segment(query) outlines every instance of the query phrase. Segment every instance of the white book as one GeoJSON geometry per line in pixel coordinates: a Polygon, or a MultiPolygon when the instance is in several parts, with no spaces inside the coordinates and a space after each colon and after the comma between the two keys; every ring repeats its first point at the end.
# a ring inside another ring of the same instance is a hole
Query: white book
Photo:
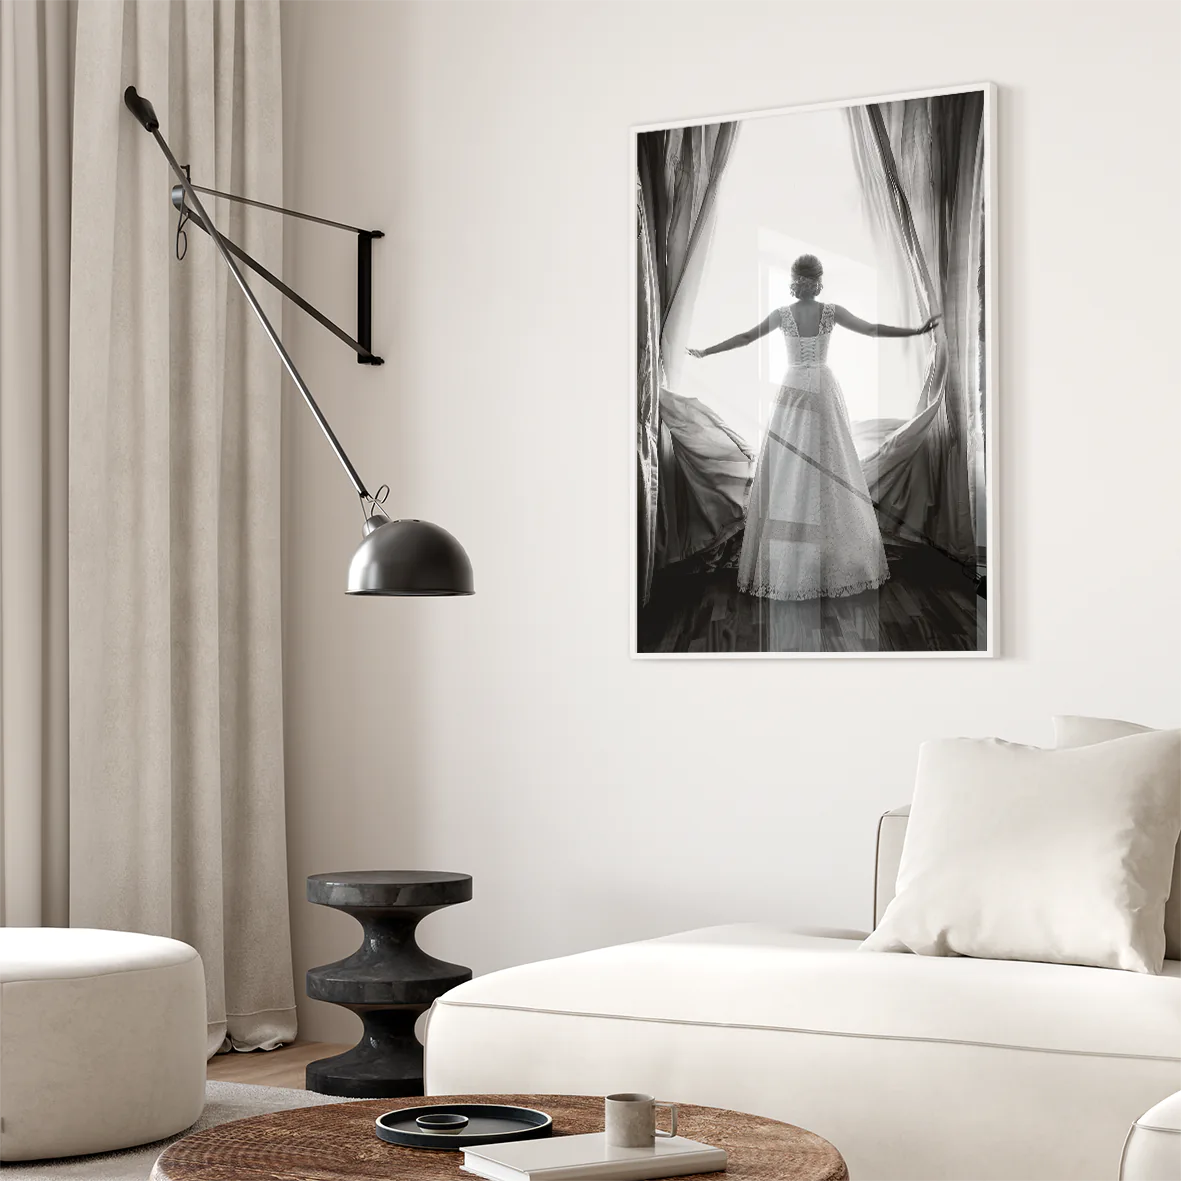
{"type": "Polygon", "coordinates": [[[492,1181],[641,1181],[725,1170],[728,1156],[724,1150],[681,1137],[658,1137],[652,1147],[628,1148],[607,1145],[605,1132],[519,1141],[498,1145],[485,1145],[466,1150],[462,1170],[492,1181]]]}

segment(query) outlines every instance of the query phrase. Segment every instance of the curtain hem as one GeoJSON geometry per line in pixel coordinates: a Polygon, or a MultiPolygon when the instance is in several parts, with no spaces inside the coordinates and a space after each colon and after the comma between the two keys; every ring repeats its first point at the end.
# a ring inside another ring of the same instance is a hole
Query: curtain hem
{"type": "Polygon", "coordinates": [[[223,1053],[237,1052],[270,1051],[296,1041],[297,1027],[296,1007],[263,1010],[246,1014],[227,1014],[227,1020],[208,1023],[207,1048],[207,1059],[223,1053]],[[264,1017],[273,1017],[271,1021],[260,1021],[264,1017]]]}

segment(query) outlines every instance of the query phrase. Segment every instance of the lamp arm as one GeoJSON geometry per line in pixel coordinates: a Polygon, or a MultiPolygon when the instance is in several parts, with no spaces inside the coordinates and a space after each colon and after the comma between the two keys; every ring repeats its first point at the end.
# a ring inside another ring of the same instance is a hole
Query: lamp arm
{"type": "MultiPolygon", "coordinates": [[[[358,355],[358,359],[374,364],[383,363],[381,358],[374,355],[370,350],[348,334],[314,306],[262,265],[232,240],[223,235],[222,240],[225,246],[239,261],[280,292],[351,348],[358,355]]],[[[174,187],[173,203],[187,218],[192,219],[192,212],[185,203],[182,187],[178,185],[174,187]]],[[[201,220],[193,220],[193,224],[207,232],[201,220]]]]}
{"type": "Polygon", "coordinates": [[[218,249],[231,274],[238,285],[290,376],[316,420],[362,501],[374,501],[317,403],[254,293],[251,289],[221,235],[205,210],[196,191],[159,130],[159,122],[150,103],[139,95],[132,85],[124,93],[125,104],[156,141],[177,177],[194,212],[218,249]]]}

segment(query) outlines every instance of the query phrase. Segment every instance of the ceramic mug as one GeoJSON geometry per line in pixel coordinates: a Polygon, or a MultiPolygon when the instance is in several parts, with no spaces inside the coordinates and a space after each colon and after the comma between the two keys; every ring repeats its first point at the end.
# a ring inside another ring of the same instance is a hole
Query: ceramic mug
{"type": "Polygon", "coordinates": [[[655,1100],[653,1096],[639,1093],[616,1093],[605,1097],[605,1127],[607,1144],[611,1146],[637,1148],[652,1147],[656,1137],[674,1137],[677,1133],[678,1120],[676,1104],[655,1100]],[[670,1112],[670,1131],[663,1131],[656,1128],[656,1107],[667,1107],[670,1112]]]}

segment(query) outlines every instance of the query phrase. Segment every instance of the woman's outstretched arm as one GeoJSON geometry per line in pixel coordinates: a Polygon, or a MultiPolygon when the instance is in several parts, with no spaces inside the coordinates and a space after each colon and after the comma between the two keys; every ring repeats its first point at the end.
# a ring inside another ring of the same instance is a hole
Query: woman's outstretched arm
{"type": "Polygon", "coordinates": [[[845,328],[863,335],[878,337],[908,337],[925,334],[933,331],[940,321],[941,315],[931,316],[921,327],[911,328],[869,323],[855,316],[841,305],[835,305],[835,322],[845,328]]]}
{"type": "Polygon", "coordinates": [[[731,337],[705,349],[687,349],[690,355],[699,358],[745,346],[750,344],[781,326],[780,310],[776,309],[757,326],[731,337]]]}

